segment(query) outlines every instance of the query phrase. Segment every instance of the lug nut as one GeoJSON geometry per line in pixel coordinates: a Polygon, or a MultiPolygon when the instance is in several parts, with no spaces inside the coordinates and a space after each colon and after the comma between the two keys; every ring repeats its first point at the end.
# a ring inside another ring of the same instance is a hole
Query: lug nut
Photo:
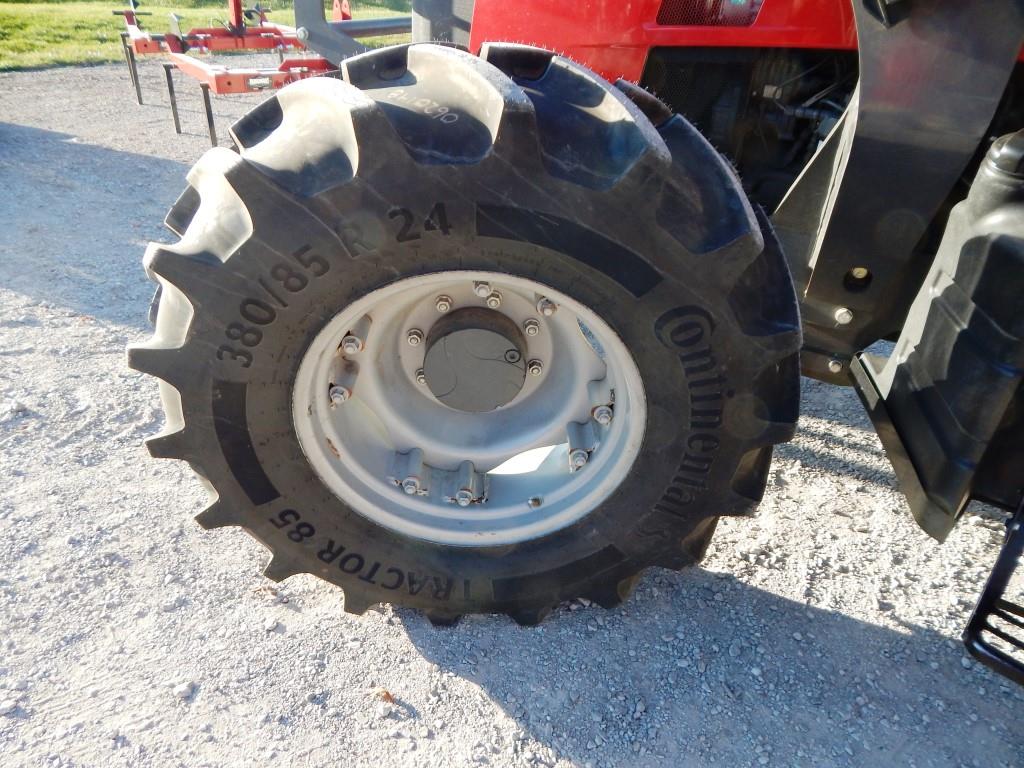
{"type": "Polygon", "coordinates": [[[600,426],[607,426],[612,422],[613,416],[613,411],[611,407],[607,405],[600,405],[592,408],[592,417],[600,426]]]}
{"type": "Polygon", "coordinates": [[[492,289],[489,283],[485,282],[474,282],[474,293],[481,298],[487,298],[492,293],[492,289]]]}
{"type": "Polygon", "coordinates": [[[435,301],[435,306],[438,312],[443,313],[450,311],[453,305],[451,297],[444,295],[439,295],[435,301]]]}
{"type": "Polygon", "coordinates": [[[577,470],[586,465],[589,459],[588,451],[581,449],[576,449],[571,452],[569,457],[570,465],[573,470],[577,470]]]}
{"type": "Polygon", "coordinates": [[[537,336],[540,331],[540,325],[538,321],[531,318],[523,322],[523,329],[526,335],[532,337],[537,336]]]}
{"type": "Polygon", "coordinates": [[[347,387],[335,385],[330,387],[328,394],[332,406],[341,404],[348,400],[351,396],[351,392],[347,387]]]}
{"type": "Polygon", "coordinates": [[[341,346],[342,350],[347,354],[352,355],[359,353],[363,348],[363,340],[357,336],[349,334],[342,339],[341,346]]]}
{"type": "Polygon", "coordinates": [[[405,493],[409,495],[414,495],[418,493],[421,487],[420,481],[417,477],[411,476],[404,479],[402,483],[402,488],[405,493]]]}
{"type": "Polygon", "coordinates": [[[835,374],[840,373],[843,369],[844,366],[842,361],[836,358],[831,358],[828,362],[827,366],[829,371],[835,374]]]}
{"type": "Polygon", "coordinates": [[[419,368],[415,373],[415,379],[418,384],[422,385],[426,384],[425,370],[419,368]]]}
{"type": "Polygon", "coordinates": [[[423,332],[417,328],[413,328],[408,331],[407,336],[407,341],[410,346],[418,346],[423,342],[424,338],[423,332]]]}
{"type": "Polygon", "coordinates": [[[538,300],[536,307],[538,312],[545,317],[549,317],[555,314],[559,306],[546,297],[543,297],[538,300]]]}
{"type": "Polygon", "coordinates": [[[499,292],[495,291],[489,294],[486,299],[485,302],[488,307],[492,309],[498,309],[501,305],[501,296],[499,292]]]}
{"type": "Polygon", "coordinates": [[[461,507],[467,507],[473,502],[473,492],[467,489],[459,489],[456,493],[454,498],[457,505],[461,507]]]}
{"type": "Polygon", "coordinates": [[[543,365],[541,361],[536,359],[528,361],[527,371],[533,376],[539,376],[543,371],[543,365]]]}
{"type": "Polygon", "coordinates": [[[834,318],[837,323],[841,325],[846,325],[851,323],[854,316],[852,311],[846,307],[838,307],[834,313],[834,318]]]}

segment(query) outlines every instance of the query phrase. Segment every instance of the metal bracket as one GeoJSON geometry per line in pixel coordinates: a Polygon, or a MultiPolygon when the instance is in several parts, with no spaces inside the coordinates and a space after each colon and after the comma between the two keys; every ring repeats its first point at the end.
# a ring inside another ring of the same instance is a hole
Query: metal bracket
{"type": "Polygon", "coordinates": [[[866,10],[880,22],[884,27],[889,28],[905,19],[909,13],[907,0],[862,0],[866,10]]]}
{"type": "Polygon", "coordinates": [[[208,83],[202,82],[200,85],[204,106],[204,110],[211,142],[211,146],[216,147],[218,143],[210,97],[210,87],[208,83]]]}
{"type": "Polygon", "coordinates": [[[879,339],[898,332],[927,269],[929,253],[919,251],[919,243],[983,141],[1020,51],[1024,26],[1024,1],[994,3],[989,0],[970,0],[922,5],[866,0],[854,3],[859,43],[859,84],[845,116],[786,195],[772,218],[802,295],[801,302],[805,341],[804,373],[836,384],[850,384],[843,366],[828,367],[833,358],[843,362],[879,339]],[[891,22],[900,18],[893,13],[902,7],[911,23],[880,24],[876,11],[883,2],[891,22]]]}
{"type": "Polygon", "coordinates": [[[1024,647],[1024,607],[1004,599],[1007,587],[1024,554],[1024,504],[1022,504],[1008,523],[1006,538],[987,582],[962,637],[964,643],[971,655],[1000,674],[1024,686],[1024,647]],[[1018,652],[1018,658],[995,646],[992,641],[985,638],[986,634],[994,636],[1018,652]]]}
{"type": "Polygon", "coordinates": [[[294,6],[296,29],[296,35],[304,45],[336,65],[343,60],[370,50],[352,38],[405,33],[411,31],[411,17],[404,16],[374,19],[349,20],[338,22],[327,22],[325,15],[325,10],[322,0],[295,0],[294,6]]]}
{"type": "Polygon", "coordinates": [[[136,58],[133,50],[128,40],[128,34],[122,32],[120,36],[122,44],[123,51],[128,69],[131,82],[135,91],[137,102],[139,105],[143,105],[136,58]]]}
{"type": "Polygon", "coordinates": [[[175,131],[179,135],[182,133],[173,79],[173,71],[175,67],[173,63],[163,63],[170,107],[175,131]]]}

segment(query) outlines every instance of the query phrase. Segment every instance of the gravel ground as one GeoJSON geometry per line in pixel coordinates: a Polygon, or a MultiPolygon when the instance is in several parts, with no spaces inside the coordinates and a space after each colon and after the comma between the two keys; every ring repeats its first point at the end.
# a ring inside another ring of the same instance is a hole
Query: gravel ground
{"type": "MultiPolygon", "coordinates": [[[[206,494],[184,464],[149,460],[141,441],[162,425],[155,381],[125,368],[124,346],[149,335],[144,318],[152,288],[139,265],[146,240],[169,238],[159,223],[207,141],[198,90],[179,82],[185,136],[174,136],[157,62],[141,65],[147,106],[135,106],[123,66],[0,74],[0,477],[0,766],[246,766],[289,765],[408,766],[1024,766],[1024,695],[965,657],[957,638],[999,545],[1001,525],[985,510],[969,517],[941,547],[913,524],[873,432],[853,393],[805,381],[803,417],[796,442],[780,448],[759,517],[724,521],[702,568],[680,573],[651,570],[626,606],[611,612],[579,603],[563,606],[539,629],[522,629],[503,617],[471,617],[450,630],[433,629],[418,613],[383,606],[358,619],[342,613],[342,593],[305,575],[274,586],[259,575],[266,553],[239,530],[202,531],[192,520],[206,494]]],[[[215,99],[219,133],[255,99],[215,99]]]]}

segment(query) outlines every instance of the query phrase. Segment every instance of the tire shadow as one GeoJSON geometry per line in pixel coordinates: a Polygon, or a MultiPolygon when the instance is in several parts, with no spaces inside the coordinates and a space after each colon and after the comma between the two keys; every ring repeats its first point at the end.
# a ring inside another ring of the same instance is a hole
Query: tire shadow
{"type": "MultiPolygon", "coordinates": [[[[413,643],[428,661],[477,685],[521,727],[523,739],[512,747],[549,764],[557,759],[593,766],[694,766],[819,765],[831,766],[974,765],[1020,765],[1024,738],[1014,724],[1024,717],[1024,695],[977,664],[964,669],[960,644],[930,630],[911,626],[900,632],[801,604],[750,586],[735,577],[695,568],[685,572],[648,571],[635,595],[613,612],[576,604],[562,607],[539,628],[520,628],[504,617],[468,617],[449,630],[434,628],[421,615],[404,609],[398,613],[413,643]]],[[[479,762],[503,765],[508,757],[482,751],[479,762]]]]}

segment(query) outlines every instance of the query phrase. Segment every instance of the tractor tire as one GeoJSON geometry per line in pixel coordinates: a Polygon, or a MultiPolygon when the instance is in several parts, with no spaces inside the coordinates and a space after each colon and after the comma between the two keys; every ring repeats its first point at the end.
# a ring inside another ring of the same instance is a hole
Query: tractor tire
{"type": "Polygon", "coordinates": [[[154,457],[186,460],[207,483],[212,504],[196,518],[203,527],[242,526],[273,553],[265,574],[275,581],[310,572],[343,588],[345,611],[360,613],[379,601],[416,607],[437,625],[470,613],[505,613],[522,624],[536,624],[559,602],[581,596],[608,608],[620,604],[649,565],[679,570],[701,560],[720,515],[751,515],[764,491],[774,444],[791,439],[798,413],[800,328],[793,282],[766,218],[751,208],[730,165],[682,118],[633,84],[608,82],[570,60],[539,49],[509,44],[486,44],[478,57],[451,47],[415,43],[373,51],[344,62],[343,79],[310,78],[283,89],[232,126],[239,152],[213,148],[188,173],[188,187],[166,217],[179,242],[149,245],[144,267],[161,288],[153,338],[128,350],[130,366],[158,378],[168,425],[146,444],[154,457]],[[501,451],[557,444],[537,468],[502,476],[495,466],[501,451]],[[458,351],[457,334],[503,345],[497,357],[458,351]]]}

